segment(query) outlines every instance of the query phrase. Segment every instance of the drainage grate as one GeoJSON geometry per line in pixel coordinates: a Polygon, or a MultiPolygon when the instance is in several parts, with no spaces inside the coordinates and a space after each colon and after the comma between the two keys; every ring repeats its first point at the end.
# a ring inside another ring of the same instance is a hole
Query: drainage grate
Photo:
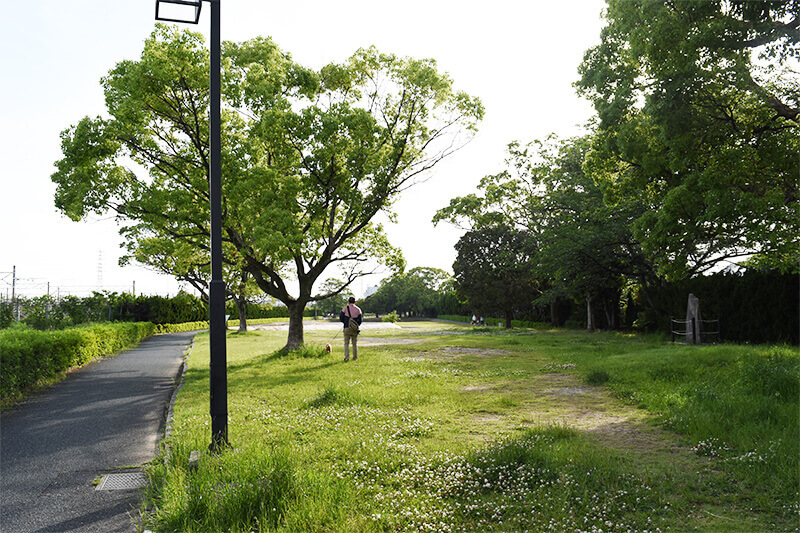
{"type": "Polygon", "coordinates": [[[134,472],[130,473],[106,474],[101,480],[96,490],[131,490],[141,488],[147,485],[147,479],[145,474],[140,472],[134,472]]]}

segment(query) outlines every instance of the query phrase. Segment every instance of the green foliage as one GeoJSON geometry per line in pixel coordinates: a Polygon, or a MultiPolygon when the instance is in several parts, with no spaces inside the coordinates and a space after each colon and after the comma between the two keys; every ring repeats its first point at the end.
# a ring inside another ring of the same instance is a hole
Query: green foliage
{"type": "Polygon", "coordinates": [[[365,299],[362,306],[365,312],[386,313],[393,310],[403,314],[422,316],[437,316],[440,295],[452,286],[452,277],[446,272],[440,269],[428,267],[416,267],[406,272],[398,273],[381,282],[376,292],[365,299]]]}
{"type": "Polygon", "coordinates": [[[196,322],[187,322],[176,324],[156,324],[156,334],[161,334],[183,332],[199,330],[207,330],[209,327],[209,321],[198,321],[196,322]]]}
{"type": "Polygon", "coordinates": [[[0,366],[2,370],[0,377],[0,397],[4,403],[17,397],[26,388],[34,385],[43,378],[48,378],[73,367],[80,366],[96,358],[108,356],[135,345],[142,339],[155,334],[155,326],[150,323],[125,323],[123,324],[93,324],[60,331],[48,332],[12,329],[0,332],[0,366]]]}
{"type": "Polygon", "coordinates": [[[336,293],[345,283],[339,279],[332,279],[325,282],[322,287],[322,292],[332,295],[315,304],[322,315],[330,315],[336,317],[348,302],[346,294],[342,292],[336,293]]]}
{"type": "Polygon", "coordinates": [[[536,281],[540,292],[536,297],[537,305],[524,314],[549,316],[553,324],[561,325],[564,318],[560,310],[568,300],[583,302],[588,298],[593,307],[592,319],[600,318],[605,327],[613,329],[620,327],[618,303],[627,278],[647,282],[655,278],[652,266],[632,234],[631,225],[646,207],[634,199],[617,198],[613,203],[606,200],[601,183],[584,171],[584,163],[590,150],[591,136],[560,141],[552,136],[544,141],[535,141],[523,146],[516,142],[509,144],[505,171],[484,177],[479,186],[482,195],[471,195],[465,204],[460,198],[452,200],[450,206],[439,211],[434,218],[434,223],[443,220],[476,228],[509,226],[524,229],[535,246],[535,254],[529,266],[531,282],[536,281]]]}
{"type": "Polygon", "coordinates": [[[10,327],[14,321],[13,306],[11,302],[7,300],[2,300],[4,301],[0,301],[0,330],[10,327]]]}
{"type": "Polygon", "coordinates": [[[128,322],[151,322],[155,324],[175,324],[202,320],[208,317],[207,305],[200,299],[186,292],[181,292],[174,297],[152,296],[134,296],[128,293],[100,292],[95,291],[91,296],[83,298],[69,295],[57,299],[51,296],[44,296],[30,299],[18,297],[16,303],[19,308],[22,323],[35,329],[61,329],[89,322],[119,321],[128,322]]]}
{"type": "MultiPolygon", "coordinates": [[[[646,288],[647,298],[652,305],[642,319],[650,329],[666,331],[670,317],[681,318],[685,317],[688,294],[692,293],[700,299],[702,319],[720,319],[721,339],[726,342],[772,343],[784,342],[796,345],[800,342],[800,332],[797,326],[800,322],[800,302],[797,296],[800,291],[800,279],[797,275],[747,270],[739,273],[724,272],[646,288]]],[[[715,341],[719,338],[709,336],[708,341],[715,341]]]]}
{"type": "MultiPolygon", "coordinates": [[[[250,324],[250,319],[289,318],[289,310],[284,306],[247,302],[246,307],[246,315],[250,324]]],[[[232,317],[236,317],[236,306],[233,302],[228,301],[226,307],[226,313],[232,317]]],[[[307,309],[303,312],[305,317],[314,316],[314,309],[307,309]]]]}
{"type": "Polygon", "coordinates": [[[533,239],[527,232],[504,226],[497,226],[473,230],[462,236],[456,244],[457,257],[453,267],[455,275],[455,288],[467,301],[473,311],[482,314],[502,314],[506,321],[506,327],[511,327],[511,321],[515,313],[530,309],[533,301],[539,294],[538,284],[534,272],[537,251],[533,239]]]}
{"type": "MultiPolygon", "coordinates": [[[[456,90],[448,76],[438,72],[434,61],[384,55],[373,48],[359,50],[342,65],[329,65],[316,72],[297,65],[268,38],[255,38],[244,43],[223,43],[222,134],[224,260],[230,280],[244,273],[265,293],[281,301],[290,311],[288,349],[303,343],[302,313],[308,303],[338,294],[364,273],[352,267],[370,259],[395,271],[404,268],[402,254],[390,244],[382,226],[372,221],[380,211],[387,211],[397,196],[473,135],[484,112],[479,100],[456,90]],[[330,265],[344,263],[347,276],[336,290],[316,294],[313,287],[330,265]],[[289,281],[298,285],[295,292],[287,285],[289,281]]],[[[208,247],[208,115],[197,111],[208,107],[208,54],[201,35],[158,24],[137,61],[121,61],[103,80],[109,119],[86,119],[62,133],[62,157],[52,178],[57,185],[56,206],[76,221],[94,212],[114,211],[126,225],[122,230],[130,257],[199,285],[207,266],[202,258],[208,247]],[[147,172],[138,174],[128,169],[130,158],[147,172]]]]}
{"type": "Polygon", "coordinates": [[[397,323],[399,320],[397,312],[398,311],[393,311],[382,317],[382,321],[385,322],[397,323]]]}
{"type": "Polygon", "coordinates": [[[732,2],[659,2],[610,0],[606,16],[608,24],[601,32],[601,44],[587,51],[581,68],[580,92],[592,100],[599,116],[599,129],[586,162],[587,171],[602,186],[607,203],[636,202],[647,208],[634,219],[630,230],[663,275],[677,279],[703,272],[724,261],[757,252],[766,258],[798,257],[800,194],[798,187],[798,77],[791,65],[798,53],[796,34],[797,0],[781,0],[766,3],[732,2]]]}

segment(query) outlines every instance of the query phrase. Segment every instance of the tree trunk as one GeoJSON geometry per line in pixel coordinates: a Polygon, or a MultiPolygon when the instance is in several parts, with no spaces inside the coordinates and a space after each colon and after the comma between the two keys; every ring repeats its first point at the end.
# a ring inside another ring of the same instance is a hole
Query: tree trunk
{"type": "Polygon", "coordinates": [[[505,322],[505,328],[507,329],[511,329],[511,324],[513,313],[509,312],[505,312],[504,314],[505,322]]]}
{"type": "Polygon", "coordinates": [[[243,333],[247,331],[246,305],[246,299],[234,297],[234,300],[237,308],[239,319],[239,327],[238,332],[243,333]]]}
{"type": "Polygon", "coordinates": [[[293,301],[287,305],[289,312],[289,328],[287,342],[285,349],[288,350],[295,350],[303,346],[304,342],[303,325],[303,313],[305,306],[305,302],[293,301]]]}
{"type": "Polygon", "coordinates": [[[617,324],[617,313],[615,307],[615,300],[607,300],[603,303],[603,307],[606,319],[607,324],[609,329],[614,331],[618,329],[617,324]]]}
{"type": "Polygon", "coordinates": [[[587,294],[586,298],[587,310],[587,331],[594,331],[595,327],[593,316],[593,302],[594,298],[591,294],[587,294]]]}

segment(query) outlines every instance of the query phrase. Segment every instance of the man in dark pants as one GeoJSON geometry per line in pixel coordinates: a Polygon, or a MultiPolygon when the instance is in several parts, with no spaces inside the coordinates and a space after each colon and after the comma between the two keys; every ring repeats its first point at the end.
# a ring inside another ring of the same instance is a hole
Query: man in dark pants
{"type": "Polygon", "coordinates": [[[344,342],[345,362],[349,361],[349,344],[352,339],[353,351],[353,361],[357,360],[357,338],[359,331],[359,327],[363,320],[363,314],[360,308],[355,305],[355,298],[351,296],[348,301],[348,305],[343,308],[340,314],[339,320],[344,324],[344,342]]]}

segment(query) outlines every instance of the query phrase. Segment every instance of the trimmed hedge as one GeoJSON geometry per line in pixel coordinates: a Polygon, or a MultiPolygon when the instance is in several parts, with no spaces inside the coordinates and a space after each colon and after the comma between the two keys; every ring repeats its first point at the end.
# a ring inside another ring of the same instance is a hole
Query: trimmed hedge
{"type": "Polygon", "coordinates": [[[209,321],[198,321],[196,322],[190,322],[175,324],[160,324],[155,326],[155,334],[163,334],[201,330],[209,330],[209,321]]]}
{"type": "MultiPolygon", "coordinates": [[[[0,331],[0,400],[4,403],[9,399],[17,397],[26,388],[36,384],[39,380],[51,377],[71,368],[83,365],[95,359],[111,355],[134,346],[144,339],[153,335],[209,329],[207,320],[174,324],[155,324],[147,322],[94,323],[57,331],[42,331],[31,329],[8,329],[0,331]]],[[[279,318],[248,320],[248,324],[263,324],[286,321],[279,318]]],[[[227,327],[238,327],[239,320],[230,320],[227,327]]]]}
{"type": "Polygon", "coordinates": [[[74,367],[85,364],[94,359],[110,355],[135,345],[143,339],[155,334],[155,326],[151,323],[136,323],[92,324],[60,331],[47,332],[32,330],[5,330],[0,332],[0,397],[3,401],[16,395],[22,390],[37,383],[40,379],[50,377],[74,367]]]}

